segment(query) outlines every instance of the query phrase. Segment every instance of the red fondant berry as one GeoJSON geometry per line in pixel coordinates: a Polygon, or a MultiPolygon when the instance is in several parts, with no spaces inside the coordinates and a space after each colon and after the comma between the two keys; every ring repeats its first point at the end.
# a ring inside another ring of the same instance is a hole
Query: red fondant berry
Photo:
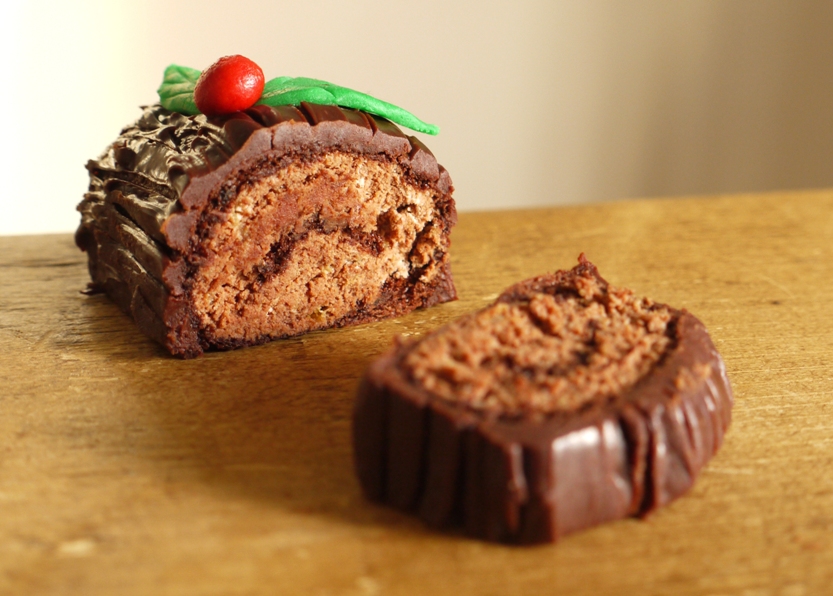
{"type": "Polygon", "coordinates": [[[195,86],[194,97],[197,108],[204,114],[210,116],[227,114],[246,109],[255,104],[261,96],[265,82],[262,70],[256,63],[241,55],[233,55],[221,58],[202,73],[195,86]]]}

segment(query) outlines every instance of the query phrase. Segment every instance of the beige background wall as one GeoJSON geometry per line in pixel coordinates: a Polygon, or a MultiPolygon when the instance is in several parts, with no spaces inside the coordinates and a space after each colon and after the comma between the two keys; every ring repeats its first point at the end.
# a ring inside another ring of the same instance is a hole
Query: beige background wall
{"type": "Polygon", "coordinates": [[[833,2],[742,0],[532,0],[508,2],[459,0],[386,1],[153,1],[137,2],[80,0],[69,2],[5,0],[0,10],[0,58],[4,75],[0,104],[3,122],[0,234],[71,231],[78,222],[74,207],[86,187],[85,160],[98,154],[138,112],[137,105],[152,102],[164,68],[171,61],[203,69],[221,55],[240,52],[259,62],[268,78],[283,75],[316,77],[353,87],[398,104],[441,126],[440,137],[425,140],[454,178],[459,208],[473,210],[572,203],[638,196],[677,195],[833,186],[833,2]]]}

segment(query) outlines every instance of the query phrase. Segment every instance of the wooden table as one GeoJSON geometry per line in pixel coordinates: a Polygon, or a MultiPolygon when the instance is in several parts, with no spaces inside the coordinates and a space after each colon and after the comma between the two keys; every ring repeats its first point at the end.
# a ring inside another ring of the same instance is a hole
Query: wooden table
{"type": "Polygon", "coordinates": [[[584,207],[462,215],[453,236],[453,266],[461,300],[394,320],[184,361],[168,357],[104,297],[81,295],[87,280],[85,259],[68,235],[0,238],[0,594],[154,595],[183,594],[517,595],[522,594],[721,594],[791,596],[833,593],[833,262],[833,191],[688,199],[627,201],[584,207]],[[387,348],[394,334],[416,335],[490,302],[502,288],[525,277],[572,265],[583,250],[611,282],[694,312],[705,321],[725,359],[736,397],[733,423],[723,447],[690,493],[647,519],[616,522],[574,535],[551,547],[505,547],[426,530],[417,520],[364,501],[352,471],[350,419],[356,381],[371,359],[387,348]]]}

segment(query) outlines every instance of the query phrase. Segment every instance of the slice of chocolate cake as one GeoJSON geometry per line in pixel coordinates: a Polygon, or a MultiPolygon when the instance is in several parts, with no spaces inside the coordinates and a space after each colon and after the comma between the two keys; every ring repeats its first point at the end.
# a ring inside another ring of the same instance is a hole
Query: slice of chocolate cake
{"type": "Polygon", "coordinates": [[[575,269],[531,279],[507,289],[493,305],[450,324],[417,341],[401,343],[371,366],[362,382],[354,415],[354,444],[357,473],[366,496],[418,514],[431,525],[441,527],[461,525],[470,536],[512,543],[546,542],[605,521],[645,514],[687,491],[706,462],[718,450],[730,421],[732,394],[723,363],[701,322],[690,313],[634,296],[631,291],[611,287],[582,255],[575,269]]]}
{"type": "Polygon", "coordinates": [[[77,245],[88,253],[93,290],[105,291],[149,335],[175,354],[190,358],[210,349],[228,349],[316,330],[376,320],[456,298],[448,261],[449,233],[457,218],[449,175],[424,145],[384,118],[337,106],[302,103],[297,107],[260,105],[225,116],[186,115],[155,105],[146,108],[140,120],[126,129],[98,160],[89,162],[90,189],[79,206],[83,219],[76,235],[77,245]]]}

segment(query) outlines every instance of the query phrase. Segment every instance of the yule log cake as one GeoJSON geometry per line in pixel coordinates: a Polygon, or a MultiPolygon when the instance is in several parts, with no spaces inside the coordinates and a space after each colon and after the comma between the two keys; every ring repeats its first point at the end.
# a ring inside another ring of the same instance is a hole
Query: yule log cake
{"type": "Polygon", "coordinates": [[[77,245],[88,253],[92,291],[105,291],[144,331],[174,354],[190,358],[210,349],[228,349],[327,328],[372,321],[456,298],[448,260],[449,234],[457,219],[450,176],[418,138],[404,134],[391,120],[430,134],[437,130],[402,109],[357,92],[317,80],[281,77],[258,87],[253,102],[217,107],[210,99],[225,99],[222,76],[202,85],[203,110],[213,115],[200,114],[200,85],[209,73],[172,65],[160,90],[161,103],[146,107],[138,121],[125,128],[99,159],[89,162],[90,186],[80,206],[82,221],[76,235],[77,245]]]}

